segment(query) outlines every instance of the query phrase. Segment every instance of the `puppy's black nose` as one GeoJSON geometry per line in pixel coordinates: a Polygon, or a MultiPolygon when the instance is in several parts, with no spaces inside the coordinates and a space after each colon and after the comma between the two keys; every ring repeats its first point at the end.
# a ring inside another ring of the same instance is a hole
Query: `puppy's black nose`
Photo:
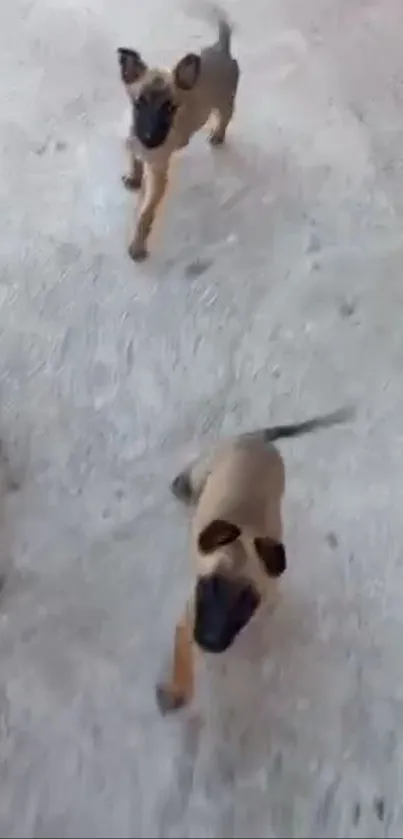
{"type": "Polygon", "coordinates": [[[204,651],[213,654],[218,654],[224,652],[230,645],[232,641],[224,637],[219,633],[211,632],[207,629],[200,629],[195,631],[195,640],[199,647],[204,651]]]}
{"type": "Polygon", "coordinates": [[[237,635],[250,619],[259,604],[259,597],[251,585],[247,584],[241,586],[237,582],[219,574],[215,574],[199,580],[196,587],[196,603],[194,633],[194,638],[197,644],[204,650],[211,653],[221,653],[230,647],[237,635]]]}
{"type": "Polygon", "coordinates": [[[196,609],[194,633],[195,641],[203,650],[214,653],[223,652],[227,645],[225,635],[225,617],[229,610],[231,590],[229,581],[220,575],[216,574],[198,580],[196,588],[196,609]]]}

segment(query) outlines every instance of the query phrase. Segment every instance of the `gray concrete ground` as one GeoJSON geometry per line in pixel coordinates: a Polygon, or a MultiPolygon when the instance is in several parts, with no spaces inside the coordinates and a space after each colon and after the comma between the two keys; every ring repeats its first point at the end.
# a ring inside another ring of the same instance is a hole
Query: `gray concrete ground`
{"type": "Polygon", "coordinates": [[[167,63],[212,36],[205,23],[188,17],[174,0],[5,0],[0,4],[1,236],[0,422],[12,464],[22,481],[21,490],[5,499],[2,530],[4,567],[9,571],[0,612],[0,835],[6,837],[346,837],[403,836],[403,565],[402,560],[403,370],[403,99],[402,0],[227,0],[237,28],[234,46],[243,68],[238,110],[225,149],[214,154],[199,136],[181,157],[149,264],[135,267],[125,255],[133,201],[120,186],[126,101],[119,83],[114,50],[119,43],[140,47],[145,55],[167,63]],[[173,625],[189,585],[186,520],[168,494],[168,482],[193,445],[263,422],[295,420],[354,400],[360,409],[354,425],[282,445],[289,473],[285,515],[290,569],[277,608],[250,627],[225,659],[202,666],[194,707],[173,719],[160,719],[154,705],[153,686],[167,659],[173,625]]]}

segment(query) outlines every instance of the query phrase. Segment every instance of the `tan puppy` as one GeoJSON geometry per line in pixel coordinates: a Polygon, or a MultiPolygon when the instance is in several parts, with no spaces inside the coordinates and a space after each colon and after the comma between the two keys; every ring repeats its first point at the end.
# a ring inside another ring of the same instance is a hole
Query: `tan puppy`
{"type": "Polygon", "coordinates": [[[271,428],[241,435],[219,445],[210,455],[202,457],[191,464],[174,479],[171,489],[177,498],[194,507],[191,540],[196,572],[196,581],[193,594],[176,629],[172,665],[168,680],[157,688],[157,702],[162,713],[184,706],[192,698],[194,677],[193,651],[195,643],[203,652],[221,653],[230,647],[239,633],[249,621],[276,581],[286,570],[286,554],[283,542],[281,507],[285,484],[284,464],[280,453],[273,443],[277,439],[295,436],[346,421],[353,413],[346,409],[298,424],[271,428]]]}
{"type": "Polygon", "coordinates": [[[219,145],[224,142],[227,126],[232,118],[239,77],[239,67],[230,50],[231,27],[221,11],[212,5],[211,10],[218,24],[218,40],[212,45],[202,50],[200,54],[190,53],[184,56],[171,71],[149,68],[138,52],[125,48],[118,48],[118,56],[122,81],[132,104],[132,125],[127,144],[130,165],[128,174],[122,179],[127,188],[140,190],[140,205],[137,223],[129,248],[129,254],[135,260],[141,260],[147,257],[147,243],[157,211],[167,188],[169,164],[172,155],[187,145],[193,134],[203,127],[213,113],[216,119],[216,125],[210,136],[211,145],[219,145]]]}

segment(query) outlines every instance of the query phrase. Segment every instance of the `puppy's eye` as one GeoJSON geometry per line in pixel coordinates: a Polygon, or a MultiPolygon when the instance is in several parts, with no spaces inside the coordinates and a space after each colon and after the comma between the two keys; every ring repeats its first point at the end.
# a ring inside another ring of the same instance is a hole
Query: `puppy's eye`
{"type": "Polygon", "coordinates": [[[140,96],[135,102],[135,106],[136,110],[139,110],[144,107],[145,104],[146,106],[146,100],[144,96],[140,96]]]}

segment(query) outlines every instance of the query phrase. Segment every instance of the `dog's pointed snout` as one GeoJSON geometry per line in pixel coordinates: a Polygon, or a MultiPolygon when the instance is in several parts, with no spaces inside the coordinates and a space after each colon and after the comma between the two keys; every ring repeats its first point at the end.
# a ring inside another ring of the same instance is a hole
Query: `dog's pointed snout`
{"type": "Polygon", "coordinates": [[[203,631],[195,633],[195,640],[199,647],[206,652],[215,653],[219,653],[224,651],[226,647],[223,644],[220,634],[213,631],[203,630],[203,631]]]}
{"type": "Polygon", "coordinates": [[[199,578],[196,585],[194,639],[199,646],[208,653],[223,653],[232,643],[239,632],[251,618],[259,603],[259,597],[250,584],[242,583],[217,572],[207,577],[199,578]]]}

